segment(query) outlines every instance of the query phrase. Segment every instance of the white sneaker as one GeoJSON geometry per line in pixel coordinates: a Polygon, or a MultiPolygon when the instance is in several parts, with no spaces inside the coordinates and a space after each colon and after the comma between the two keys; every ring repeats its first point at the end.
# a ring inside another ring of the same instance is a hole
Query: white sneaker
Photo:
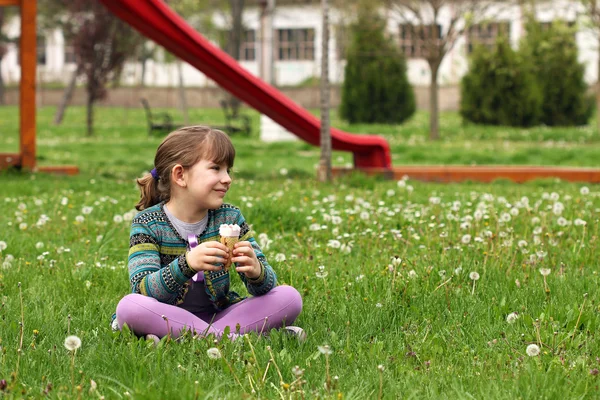
{"type": "Polygon", "coordinates": [[[305,331],[300,327],[296,326],[287,326],[283,328],[284,332],[292,336],[295,336],[300,343],[302,343],[307,339],[307,335],[305,331]]]}
{"type": "Polygon", "coordinates": [[[157,336],[153,334],[147,334],[145,337],[146,340],[153,341],[155,346],[159,344],[160,340],[161,339],[157,336]]]}

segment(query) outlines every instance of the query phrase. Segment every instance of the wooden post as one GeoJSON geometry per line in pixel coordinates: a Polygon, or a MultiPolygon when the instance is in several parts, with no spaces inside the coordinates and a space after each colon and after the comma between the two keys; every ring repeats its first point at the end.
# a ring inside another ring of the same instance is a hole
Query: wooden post
{"type": "Polygon", "coordinates": [[[19,153],[0,153],[0,170],[12,167],[22,168],[27,170],[72,175],[79,173],[77,166],[51,166],[37,167],[36,162],[36,79],[37,57],[37,35],[36,28],[37,0],[0,0],[0,7],[7,6],[20,6],[21,23],[20,54],[21,77],[20,88],[20,148],[19,153]]]}
{"type": "Polygon", "coordinates": [[[36,76],[37,55],[36,34],[36,17],[37,9],[36,0],[21,0],[21,27],[20,50],[21,75],[20,90],[20,141],[21,167],[32,170],[35,169],[36,163],[36,76]]]}

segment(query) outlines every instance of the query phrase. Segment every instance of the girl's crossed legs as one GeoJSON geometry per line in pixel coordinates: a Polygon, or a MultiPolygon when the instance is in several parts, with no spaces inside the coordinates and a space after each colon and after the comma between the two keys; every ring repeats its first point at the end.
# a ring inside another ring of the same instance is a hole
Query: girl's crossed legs
{"type": "MultiPolygon", "coordinates": [[[[201,335],[212,333],[220,337],[225,327],[229,326],[231,332],[235,332],[238,323],[240,327],[240,334],[251,332],[265,333],[274,328],[279,328],[292,324],[301,311],[302,307],[302,298],[295,288],[284,285],[275,287],[265,295],[246,298],[242,301],[214,314],[205,314],[202,319],[188,311],[176,306],[162,303],[153,298],[139,294],[129,294],[120,301],[117,307],[117,320],[120,329],[125,323],[134,333],[141,336],[151,334],[161,337],[166,336],[169,328],[174,337],[180,336],[185,329],[190,330],[201,335]]],[[[232,333],[231,338],[238,336],[232,333]]]]}

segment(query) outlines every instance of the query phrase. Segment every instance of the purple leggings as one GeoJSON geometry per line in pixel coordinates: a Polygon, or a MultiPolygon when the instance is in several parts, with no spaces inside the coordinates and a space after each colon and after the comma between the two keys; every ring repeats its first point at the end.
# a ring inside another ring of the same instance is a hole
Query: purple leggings
{"type": "Polygon", "coordinates": [[[275,287],[266,294],[261,296],[250,297],[219,312],[195,315],[180,307],[159,302],[157,299],[139,294],[128,294],[118,304],[116,312],[119,329],[125,324],[137,335],[153,334],[159,337],[165,337],[168,332],[167,323],[173,336],[178,338],[186,329],[191,330],[200,335],[214,334],[219,337],[223,334],[225,327],[229,326],[231,331],[230,338],[235,338],[236,325],[240,325],[240,334],[251,332],[265,333],[274,328],[279,328],[292,324],[301,311],[302,307],[302,298],[294,287],[284,285],[275,287]]]}

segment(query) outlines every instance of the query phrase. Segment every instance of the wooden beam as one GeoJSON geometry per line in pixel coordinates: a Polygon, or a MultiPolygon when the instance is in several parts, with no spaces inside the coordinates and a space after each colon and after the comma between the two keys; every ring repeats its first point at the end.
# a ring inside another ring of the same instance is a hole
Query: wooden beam
{"type": "Polygon", "coordinates": [[[5,6],[20,6],[21,4],[21,0],[0,0],[0,7],[5,6]]]}
{"type": "Polygon", "coordinates": [[[391,169],[375,168],[353,169],[333,167],[334,176],[338,176],[355,171],[359,171],[369,175],[382,175],[389,179],[399,180],[406,176],[416,180],[440,182],[459,182],[469,180],[483,182],[490,182],[497,179],[507,179],[518,183],[522,183],[533,179],[558,178],[566,181],[600,183],[600,169],[568,167],[516,166],[396,166],[391,169]]]}
{"type": "Polygon", "coordinates": [[[41,166],[36,168],[36,172],[40,172],[53,174],[58,175],[70,175],[68,176],[76,175],[80,172],[77,166],[66,165],[68,166],[41,166]]]}
{"type": "Polygon", "coordinates": [[[0,153],[0,170],[7,169],[5,168],[20,166],[21,162],[21,155],[17,153],[0,153]]]}
{"type": "Polygon", "coordinates": [[[36,4],[37,0],[27,0],[22,2],[21,7],[21,28],[20,51],[21,76],[20,89],[20,147],[22,167],[28,169],[34,169],[36,164],[36,72],[37,56],[36,33],[36,17],[37,9],[36,4]]]}

